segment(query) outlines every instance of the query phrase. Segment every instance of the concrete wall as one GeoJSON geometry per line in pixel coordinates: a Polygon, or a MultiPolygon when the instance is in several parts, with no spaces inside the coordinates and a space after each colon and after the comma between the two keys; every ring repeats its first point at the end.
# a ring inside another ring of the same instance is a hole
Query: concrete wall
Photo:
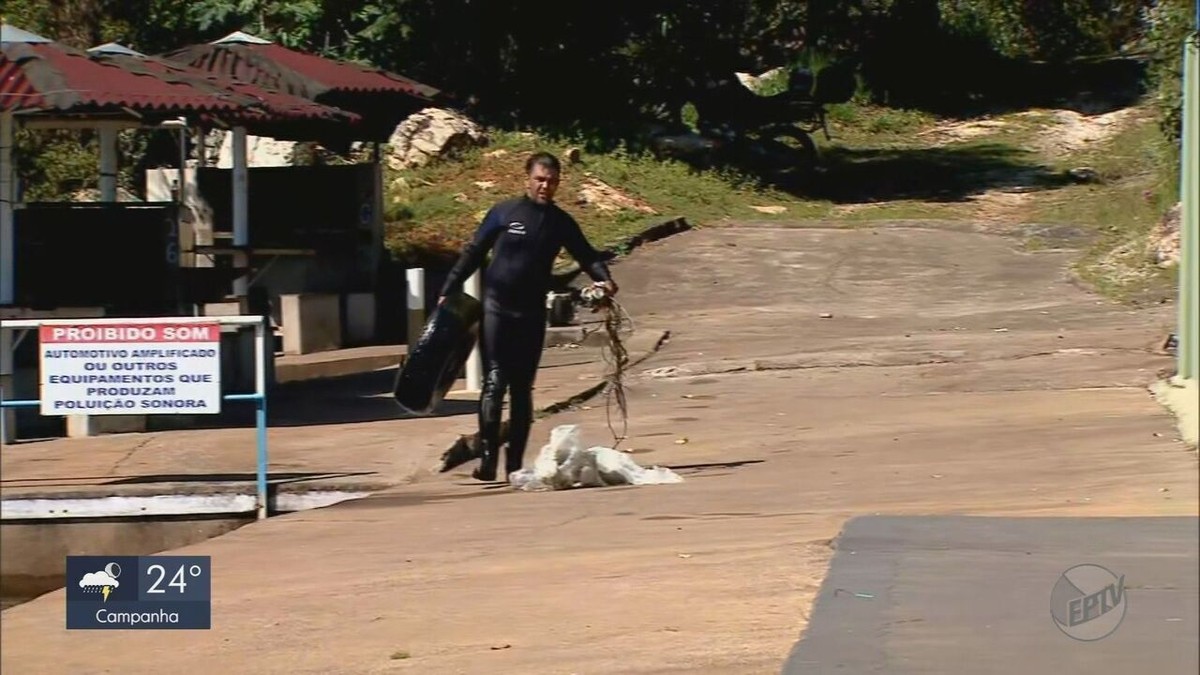
{"type": "Polygon", "coordinates": [[[279,303],[279,314],[283,335],[283,353],[288,354],[304,354],[337,349],[342,346],[342,325],[341,298],[334,294],[282,294],[279,303]]]}
{"type": "Polygon", "coordinates": [[[0,597],[5,607],[60,588],[64,585],[65,559],[67,555],[148,555],[197,543],[219,536],[253,521],[253,515],[244,517],[131,519],[82,519],[74,521],[6,521],[0,525],[0,597]]]}

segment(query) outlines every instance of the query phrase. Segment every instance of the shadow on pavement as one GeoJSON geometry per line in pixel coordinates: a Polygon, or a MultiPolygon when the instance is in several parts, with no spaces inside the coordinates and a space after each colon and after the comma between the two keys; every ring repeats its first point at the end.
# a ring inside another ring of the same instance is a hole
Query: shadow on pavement
{"type": "MultiPolygon", "coordinates": [[[[268,426],[272,428],[372,422],[376,421],[471,415],[477,412],[477,400],[446,400],[430,415],[418,416],[409,413],[397,404],[391,395],[397,369],[391,368],[339,377],[281,384],[268,394],[267,405],[268,426]]],[[[213,416],[193,416],[189,418],[165,418],[157,421],[154,430],[185,429],[244,428],[255,426],[255,413],[253,405],[248,403],[226,403],[221,414],[213,416]]]]}
{"type": "Polygon", "coordinates": [[[766,460],[741,460],[739,461],[679,465],[669,464],[664,466],[676,472],[684,472],[697,473],[712,469],[732,469],[762,463],[766,460]]]}
{"type": "Polygon", "coordinates": [[[992,189],[1035,191],[1053,189],[1077,182],[1071,175],[1033,161],[1028,151],[1002,144],[989,143],[960,146],[899,149],[895,148],[829,148],[822,153],[820,171],[799,177],[780,187],[797,196],[843,204],[906,200],[945,202],[963,201],[992,189]]]}

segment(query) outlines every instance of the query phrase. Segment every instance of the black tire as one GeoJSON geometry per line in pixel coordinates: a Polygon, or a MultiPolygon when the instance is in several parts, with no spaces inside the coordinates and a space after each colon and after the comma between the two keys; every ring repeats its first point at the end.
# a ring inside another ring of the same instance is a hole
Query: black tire
{"type": "Polygon", "coordinates": [[[438,407],[458,376],[478,340],[482,305],[478,300],[464,292],[448,296],[445,302],[435,310],[415,345],[411,345],[403,366],[398,373],[394,384],[393,395],[397,403],[406,410],[417,415],[429,415],[438,407]]]}

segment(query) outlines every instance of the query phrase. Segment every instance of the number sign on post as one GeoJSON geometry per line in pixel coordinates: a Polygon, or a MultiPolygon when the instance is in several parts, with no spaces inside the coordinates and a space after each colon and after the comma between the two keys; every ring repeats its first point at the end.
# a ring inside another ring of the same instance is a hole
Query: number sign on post
{"type": "Polygon", "coordinates": [[[117,325],[112,324],[44,325],[39,328],[40,347],[41,415],[217,414],[221,409],[221,390],[220,327],[218,323],[173,323],[168,320],[160,323],[117,325]]]}

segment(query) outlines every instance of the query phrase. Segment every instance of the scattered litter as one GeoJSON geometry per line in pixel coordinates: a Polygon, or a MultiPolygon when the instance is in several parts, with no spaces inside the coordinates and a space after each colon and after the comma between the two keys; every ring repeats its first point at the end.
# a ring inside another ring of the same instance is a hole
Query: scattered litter
{"type": "Polygon", "coordinates": [[[503,645],[490,647],[491,650],[495,651],[509,649],[511,648],[511,644],[505,644],[503,645]]]}
{"type": "Polygon", "coordinates": [[[619,485],[651,485],[680,483],[684,480],[673,471],[664,467],[643,468],[626,454],[612,448],[596,446],[585,449],[582,444],[578,425],[559,425],[551,431],[550,442],[544,446],[536,459],[532,469],[522,469],[509,474],[509,481],[514,489],[522,491],[560,490],[583,487],[597,487],[619,485]]]}
{"type": "Polygon", "coordinates": [[[999,333],[1009,332],[1009,328],[996,328],[992,331],[999,333]]]}
{"type": "Polygon", "coordinates": [[[683,559],[687,559],[693,556],[691,556],[691,554],[680,553],[682,554],[678,554],[678,557],[683,559]]]}
{"type": "Polygon", "coordinates": [[[1159,489],[1159,492],[1163,493],[1171,491],[1168,489],[1170,488],[1165,487],[1159,489]]]}
{"type": "Polygon", "coordinates": [[[751,206],[751,208],[761,213],[772,214],[780,214],[786,212],[787,208],[783,206],[774,205],[772,206],[751,206]]]}
{"type": "Polygon", "coordinates": [[[688,438],[684,437],[675,440],[675,444],[683,445],[689,443],[688,438]]]}
{"type": "Polygon", "coordinates": [[[479,188],[485,190],[495,186],[497,182],[493,181],[475,181],[474,185],[479,188]]]}
{"type": "Polygon", "coordinates": [[[644,374],[650,377],[670,377],[675,376],[678,372],[678,368],[673,366],[667,366],[645,371],[644,374]]]}
{"type": "Polygon", "coordinates": [[[941,474],[931,474],[931,478],[938,479],[945,477],[941,474]]]}
{"type": "Polygon", "coordinates": [[[490,158],[497,158],[502,157],[508,154],[508,151],[504,149],[496,149],[498,150],[491,151],[484,154],[485,157],[490,158]]]}
{"type": "Polygon", "coordinates": [[[856,592],[852,592],[845,589],[838,588],[834,590],[834,595],[836,596],[840,593],[844,593],[858,598],[871,599],[875,597],[873,594],[856,592]]]}
{"type": "Polygon", "coordinates": [[[828,312],[827,312],[819,314],[819,318],[826,319],[833,318],[833,314],[828,312]]]}

